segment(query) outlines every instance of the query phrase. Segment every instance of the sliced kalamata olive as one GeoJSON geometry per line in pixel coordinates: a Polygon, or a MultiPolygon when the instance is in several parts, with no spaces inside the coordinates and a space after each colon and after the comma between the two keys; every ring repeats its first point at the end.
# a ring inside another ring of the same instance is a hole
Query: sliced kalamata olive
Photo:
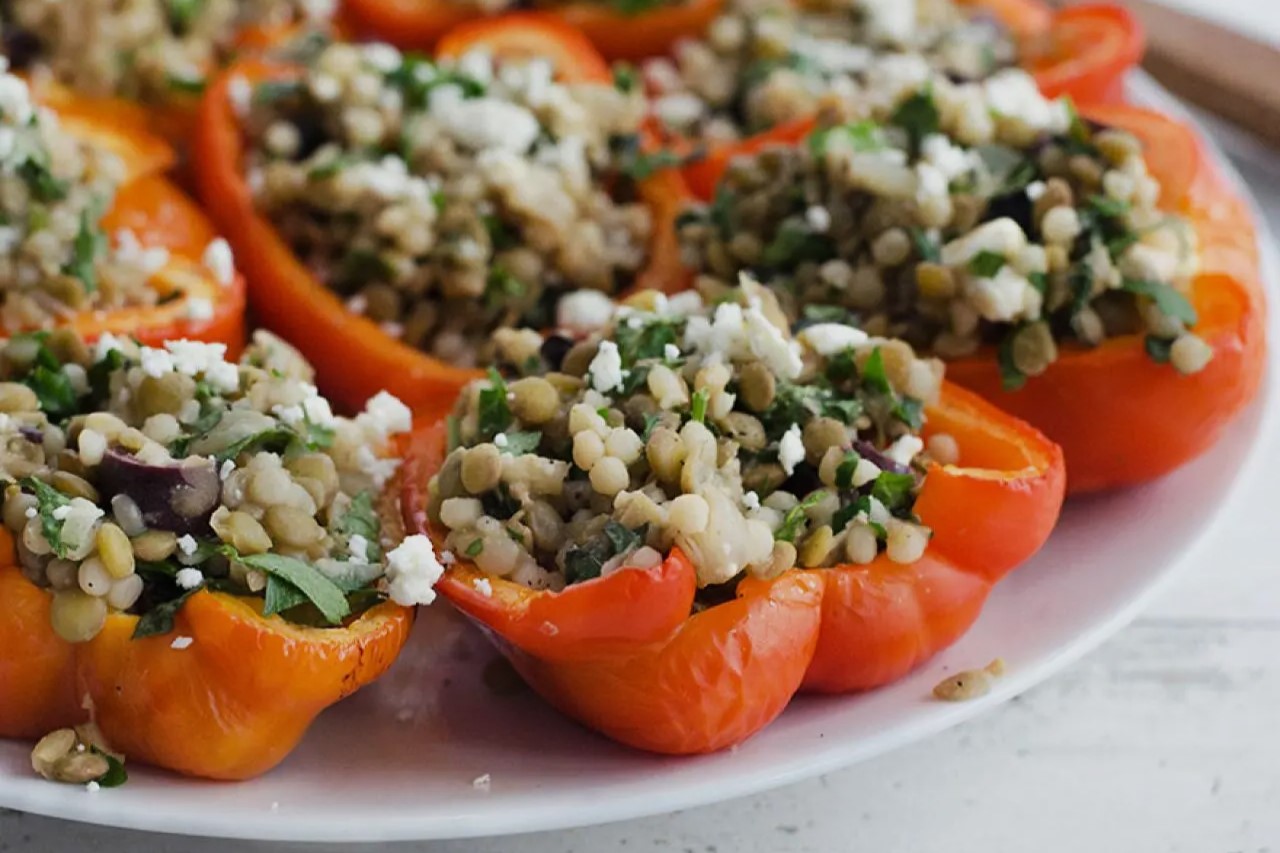
{"type": "Polygon", "coordinates": [[[883,471],[888,471],[899,474],[912,473],[911,468],[893,460],[877,449],[869,442],[860,439],[853,442],[853,449],[862,457],[873,463],[883,471]]]}
{"type": "Polygon", "coordinates": [[[569,338],[562,335],[552,335],[547,337],[542,345],[540,354],[551,370],[558,371],[563,363],[565,357],[573,345],[573,341],[569,338]]]}
{"type": "Polygon", "coordinates": [[[36,427],[28,426],[21,426],[19,429],[20,434],[29,442],[33,444],[42,444],[44,439],[43,431],[36,427]]]}
{"type": "Polygon", "coordinates": [[[214,461],[201,457],[191,457],[166,464],[148,464],[127,453],[112,448],[107,451],[98,472],[98,485],[107,500],[123,494],[136,502],[147,528],[171,531],[177,534],[204,534],[210,532],[209,520],[220,499],[221,481],[214,461]]]}

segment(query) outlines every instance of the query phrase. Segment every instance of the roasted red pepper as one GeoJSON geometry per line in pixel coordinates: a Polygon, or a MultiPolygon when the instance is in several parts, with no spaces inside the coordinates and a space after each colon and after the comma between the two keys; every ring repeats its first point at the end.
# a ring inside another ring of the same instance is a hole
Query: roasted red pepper
{"type": "MultiPolygon", "coordinates": [[[[619,572],[550,594],[495,578],[477,588],[484,576],[470,563],[451,567],[438,589],[484,629],[529,683],[552,704],[584,724],[626,744],[656,752],[681,754],[716,750],[745,739],[778,715],[798,686],[823,693],[868,689],[897,679],[959,638],[977,617],[992,585],[1040,548],[1054,526],[1062,502],[1064,473],[1061,450],[1034,430],[957,387],[947,386],[939,403],[929,409],[929,429],[956,437],[965,467],[933,466],[915,508],[935,535],[923,560],[902,566],[882,557],[872,563],[789,573],[774,581],[742,581],[736,600],[690,615],[695,595],[695,569],[678,549],[655,569],[619,572]]],[[[428,532],[426,485],[445,457],[445,431],[440,425],[418,434],[405,464],[404,506],[408,529],[428,532]]]]}
{"type": "Polygon", "coordinates": [[[991,353],[952,362],[947,376],[1043,430],[1063,446],[1069,465],[1068,487],[1072,493],[1098,491],[1140,483],[1161,476],[1199,456],[1215,444],[1224,429],[1256,395],[1265,363],[1265,302],[1254,244],[1255,231],[1246,206],[1234,195],[1206,157],[1202,145],[1188,127],[1151,111],[1119,105],[1089,110],[1092,119],[1135,133],[1146,145],[1149,171],[1163,186],[1162,207],[1188,217],[1199,238],[1201,269],[1190,294],[1199,319],[1193,330],[1213,348],[1213,358],[1202,371],[1188,377],[1150,359],[1139,336],[1115,337],[1092,349],[1066,348],[1048,370],[1015,392],[1003,392],[996,360],[991,353]]]}
{"type": "MultiPolygon", "coordinates": [[[[1142,31],[1134,18],[1122,8],[1104,4],[1073,7],[1054,13],[1039,0],[965,0],[964,5],[985,11],[999,19],[1018,39],[1022,66],[1034,76],[1046,96],[1068,95],[1081,104],[1119,99],[1124,74],[1138,63],[1143,47],[1142,31]]],[[[794,120],[736,142],[712,145],[682,171],[695,196],[708,201],[727,164],[736,157],[751,154],[773,144],[785,144],[801,140],[813,125],[811,120],[794,120]]],[[[683,154],[692,151],[695,145],[685,140],[670,140],[668,145],[683,154]]]]}
{"type": "Polygon", "coordinates": [[[101,634],[85,644],[69,645],[50,629],[50,594],[29,583],[16,564],[13,539],[7,530],[0,530],[0,597],[6,604],[0,623],[0,737],[34,738],[60,727],[93,720],[112,749],[133,760],[203,778],[235,780],[261,775],[285,759],[319,712],[377,678],[390,666],[407,640],[413,611],[390,603],[378,605],[342,628],[304,628],[277,617],[261,617],[261,601],[202,591],[193,596],[178,613],[173,634],[132,640],[138,617],[119,614],[110,616],[101,634]],[[193,640],[182,650],[171,647],[175,635],[193,640]]]}
{"type": "MultiPolygon", "coordinates": [[[[352,410],[379,390],[389,390],[424,417],[441,416],[451,407],[459,389],[478,375],[476,371],[452,366],[385,334],[375,323],[351,311],[298,260],[271,222],[258,212],[241,167],[245,143],[226,91],[230,80],[238,76],[253,83],[296,76],[298,69],[249,60],[235,66],[208,87],[194,141],[196,182],[202,198],[234,249],[239,267],[248,278],[250,301],[263,323],[294,343],[316,368],[322,390],[335,401],[352,410]]],[[[648,267],[638,276],[643,285],[666,290],[677,289],[684,281],[672,224],[685,194],[678,176],[664,171],[641,183],[638,190],[655,214],[648,267]]]]}
{"type": "MultiPolygon", "coordinates": [[[[723,0],[685,0],[635,14],[625,14],[599,2],[581,1],[547,7],[543,12],[581,30],[607,59],[637,59],[666,53],[679,39],[699,36],[723,9],[723,0]]],[[[480,9],[447,0],[345,0],[344,11],[347,19],[359,33],[406,49],[431,50],[450,28],[485,16],[480,9]]]]}
{"type": "Polygon", "coordinates": [[[83,312],[66,324],[90,340],[105,332],[136,337],[141,343],[157,345],[167,340],[180,338],[225,343],[233,357],[244,343],[245,282],[238,275],[228,284],[219,283],[201,261],[204,251],[218,233],[198,206],[162,174],[177,160],[170,145],[142,128],[128,105],[78,98],[62,88],[42,90],[42,102],[57,113],[61,128],[87,144],[111,151],[123,162],[125,176],[100,224],[109,236],[122,229],[131,230],[144,247],[164,246],[172,253],[168,264],[155,274],[151,283],[160,294],[171,297],[154,306],[83,312]],[[212,314],[192,310],[197,302],[212,308],[212,314]]]}
{"type": "Polygon", "coordinates": [[[945,383],[941,399],[927,410],[925,434],[947,433],[957,440],[961,466],[931,465],[916,503],[915,512],[934,535],[921,560],[903,566],[882,555],[869,565],[849,565],[810,571],[825,581],[822,627],[817,648],[803,688],[823,693],[870,689],[896,680],[959,639],[976,620],[993,584],[1040,549],[1056,523],[1063,499],[1065,474],[1062,451],[1037,431],[951,383],[945,383]]]}
{"type": "MultiPolygon", "coordinates": [[[[556,592],[536,591],[509,581],[490,577],[490,595],[477,590],[475,582],[484,577],[471,564],[459,563],[450,568],[436,588],[489,634],[527,682],[550,703],[583,724],[632,747],[669,754],[707,753],[744,741],[779,715],[799,687],[817,642],[821,611],[821,579],[809,573],[790,572],[773,581],[742,581],[735,600],[692,614],[696,587],[695,568],[678,549],[655,569],[622,571],[556,592]]],[[[426,484],[445,457],[446,432],[442,424],[418,433],[405,460],[403,503],[407,530],[426,533],[426,484]]]]}

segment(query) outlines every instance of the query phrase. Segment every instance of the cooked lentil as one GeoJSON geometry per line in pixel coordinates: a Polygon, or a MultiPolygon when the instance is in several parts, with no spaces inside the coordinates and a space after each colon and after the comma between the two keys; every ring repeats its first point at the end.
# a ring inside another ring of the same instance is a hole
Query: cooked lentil
{"type": "Polygon", "coordinates": [[[920,432],[923,406],[940,392],[941,363],[917,358],[904,343],[868,337],[853,327],[823,323],[792,337],[771,293],[751,280],[711,307],[693,291],[671,299],[646,291],[627,299],[609,322],[576,345],[590,355],[573,368],[564,356],[570,342],[552,335],[543,341],[539,355],[530,359],[516,333],[501,336],[499,369],[464,391],[451,423],[451,452],[431,484],[428,516],[447,530],[447,546],[456,557],[473,560],[482,571],[537,588],[558,588],[627,567],[653,567],[674,544],[691,556],[702,588],[733,582],[745,573],[769,577],[791,568],[869,562],[883,551],[896,562],[911,563],[922,555],[930,534],[910,512],[926,466],[920,432]],[[517,399],[529,389],[546,387],[557,394],[556,414],[532,424],[519,417],[517,399]]]}
{"type": "Polygon", "coordinates": [[[798,147],[775,147],[731,163],[712,203],[692,209],[682,218],[681,239],[686,261],[704,276],[703,287],[725,289],[746,269],[770,282],[790,320],[803,322],[851,316],[872,334],[896,336],[946,359],[967,356],[986,344],[996,346],[1006,385],[1013,388],[1050,367],[1064,342],[1092,346],[1117,335],[1143,334],[1152,357],[1188,374],[1203,368],[1213,353],[1194,333],[1195,310],[1186,296],[1197,264],[1193,234],[1185,222],[1158,209],[1159,184],[1149,175],[1139,141],[1124,132],[1091,125],[1077,118],[1067,101],[1046,101],[1026,73],[1009,69],[981,83],[956,83],[937,75],[918,88],[903,91],[885,117],[820,128],[798,147]]]}
{"type": "Polygon", "coordinates": [[[443,67],[385,45],[331,45],[309,64],[301,81],[258,85],[244,117],[252,147],[248,178],[260,204],[301,258],[325,284],[347,298],[349,308],[381,324],[388,334],[454,363],[473,364],[488,357],[493,329],[521,324],[548,326],[557,296],[571,289],[586,288],[609,293],[628,283],[645,262],[651,224],[647,208],[627,192],[631,182],[618,171],[624,160],[634,169],[645,167],[634,151],[645,104],[640,92],[625,94],[608,85],[557,83],[546,61],[495,64],[481,51],[462,57],[455,66],[443,67]]]}
{"type": "Polygon", "coordinates": [[[409,409],[388,394],[378,394],[355,419],[335,417],[310,382],[311,370],[288,345],[260,331],[239,365],[224,361],[224,346],[175,340],[156,350],[106,336],[91,348],[66,331],[13,337],[0,350],[0,374],[6,388],[29,388],[35,395],[0,416],[0,479],[4,479],[3,522],[15,538],[18,563],[29,580],[53,592],[50,618],[55,632],[70,643],[87,642],[97,635],[113,611],[140,615],[136,636],[169,633],[176,612],[194,591],[208,589],[265,597],[264,612],[311,624],[335,624],[388,595],[403,604],[430,602],[432,576],[424,589],[416,585],[432,566],[408,564],[407,555],[424,544],[423,536],[400,540],[396,524],[384,526],[382,488],[398,467],[392,437],[411,428],[409,409]]]}
{"type": "Polygon", "coordinates": [[[115,0],[10,0],[0,5],[0,33],[6,54],[17,67],[49,75],[82,93],[94,96],[117,95],[150,103],[163,103],[201,89],[210,70],[229,54],[235,34],[245,25],[282,23],[295,20],[319,22],[330,18],[336,0],[133,0],[124,4],[115,0]]]}
{"type": "Polygon", "coordinates": [[[862,118],[869,105],[890,96],[898,88],[918,83],[932,68],[955,79],[980,80],[1015,62],[1015,48],[1008,34],[992,19],[974,15],[951,0],[840,0],[803,4],[764,0],[739,2],[712,24],[704,38],[678,42],[672,56],[649,59],[642,67],[644,81],[654,94],[654,112],[666,127],[688,137],[711,141],[728,141],[789,121],[821,113],[838,122],[862,118]]]}

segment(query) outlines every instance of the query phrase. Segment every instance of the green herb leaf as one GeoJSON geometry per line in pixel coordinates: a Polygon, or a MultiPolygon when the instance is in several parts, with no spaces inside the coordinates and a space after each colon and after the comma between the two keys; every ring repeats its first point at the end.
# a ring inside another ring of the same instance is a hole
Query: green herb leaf
{"type": "Polygon", "coordinates": [[[270,450],[285,452],[292,445],[300,441],[298,434],[288,427],[276,426],[245,437],[212,454],[218,465],[228,460],[233,460],[243,453],[251,451],[270,450]]]}
{"type": "Polygon", "coordinates": [[[41,528],[45,539],[58,557],[65,558],[67,553],[67,546],[62,542],[61,534],[63,522],[54,517],[54,510],[71,504],[69,498],[41,480],[28,476],[20,481],[21,486],[37,498],[37,512],[41,521],[41,528]]]}
{"type": "Polygon", "coordinates": [[[633,368],[638,362],[656,359],[665,359],[666,345],[678,343],[679,338],[677,326],[669,320],[652,320],[633,329],[627,322],[619,323],[614,332],[614,340],[617,345],[624,368],[633,368]]]}
{"type": "Polygon", "coordinates": [[[96,265],[97,257],[107,249],[107,237],[96,225],[88,208],[81,211],[79,229],[73,242],[73,257],[68,263],[65,271],[82,282],[87,293],[93,293],[97,288],[96,265]]]}
{"type": "Polygon", "coordinates": [[[22,381],[37,395],[41,411],[53,422],[59,422],[76,414],[78,407],[77,396],[69,378],[61,368],[50,368],[38,363],[22,381]]]}
{"type": "Polygon", "coordinates": [[[861,121],[853,123],[817,129],[808,136],[806,142],[811,155],[816,158],[821,157],[825,153],[833,138],[848,140],[853,152],[866,152],[882,150],[887,146],[882,127],[873,121],[861,121]]]}
{"type": "Polygon", "coordinates": [[[905,424],[914,432],[920,430],[924,422],[924,405],[920,400],[910,397],[902,397],[895,405],[892,411],[893,416],[905,424]]]}
{"type": "Polygon", "coordinates": [[[618,168],[620,172],[635,181],[642,181],[663,170],[683,167],[694,157],[701,157],[700,153],[686,157],[667,149],[660,149],[652,152],[637,150],[628,153],[619,159],[618,168]]]}
{"type": "Polygon", "coordinates": [[[1125,279],[1122,284],[1123,290],[1151,298],[1162,313],[1181,321],[1188,326],[1194,326],[1198,319],[1196,310],[1187,297],[1170,285],[1154,281],[1131,279],[1125,279]]]}
{"type": "Polygon", "coordinates": [[[692,398],[690,415],[692,420],[700,423],[704,422],[707,410],[709,399],[709,392],[705,389],[700,389],[694,393],[692,398]]]}
{"type": "Polygon", "coordinates": [[[990,278],[996,275],[1006,264],[1005,257],[997,253],[987,250],[982,250],[972,257],[968,265],[968,269],[973,275],[985,278],[990,278]]]}
{"type": "Polygon", "coordinates": [[[514,420],[508,401],[508,389],[507,384],[495,368],[489,367],[488,374],[490,385],[479,392],[477,411],[477,424],[480,441],[491,441],[495,435],[508,429],[514,420]]]}
{"type": "Polygon", "coordinates": [[[841,506],[833,516],[831,524],[834,533],[838,533],[844,530],[853,519],[857,517],[859,513],[870,513],[870,496],[862,495],[852,502],[841,506]]]}
{"type": "Polygon", "coordinates": [[[604,563],[615,557],[635,549],[643,543],[647,535],[648,525],[632,530],[611,519],[605,525],[602,531],[583,544],[570,547],[565,554],[565,573],[567,582],[573,584],[601,576],[604,563]]]}
{"type": "Polygon", "coordinates": [[[1099,216],[1110,218],[1121,218],[1129,212],[1131,206],[1128,202],[1114,199],[1101,195],[1095,194],[1088,197],[1087,202],[1089,208],[1099,216]]]}
{"type": "Polygon", "coordinates": [[[350,613],[350,606],[343,591],[315,567],[299,559],[282,555],[269,553],[250,555],[240,555],[229,549],[228,557],[238,561],[248,567],[284,581],[302,593],[310,603],[316,607],[330,625],[340,624],[350,613]]]}
{"type": "Polygon", "coordinates": [[[42,157],[30,156],[18,166],[17,172],[37,201],[47,204],[65,199],[69,190],[69,182],[55,178],[47,163],[47,153],[42,157]]]}
{"type": "Polygon", "coordinates": [[[872,487],[871,496],[880,501],[892,514],[908,509],[914,500],[913,492],[916,484],[915,477],[909,473],[898,473],[890,471],[882,471],[877,477],[872,487]]]}
{"type": "Polygon", "coordinates": [[[506,444],[500,447],[501,452],[514,456],[524,455],[536,451],[541,443],[542,435],[541,431],[512,431],[504,434],[506,438],[506,444]]]}
{"type": "Polygon", "coordinates": [[[259,83],[253,88],[252,100],[253,104],[268,104],[291,97],[303,91],[303,83],[298,80],[268,80],[259,83]]]}
{"type": "Polygon", "coordinates": [[[761,263],[768,268],[777,269],[787,269],[806,261],[821,261],[834,255],[834,244],[829,236],[813,231],[808,225],[793,219],[783,221],[771,240],[764,248],[761,257],[761,263]]]}
{"type": "Polygon", "coordinates": [[[910,140],[913,151],[918,151],[922,140],[932,134],[937,133],[940,127],[940,114],[931,91],[927,88],[902,101],[890,119],[892,124],[906,131],[910,140]]]}
{"type": "Polygon", "coordinates": [[[938,264],[941,260],[941,249],[938,242],[929,237],[925,230],[917,227],[910,228],[910,234],[917,253],[922,261],[938,264]]]}
{"type": "Polygon", "coordinates": [[[373,496],[367,491],[362,491],[351,500],[345,513],[339,518],[336,526],[337,532],[347,540],[356,535],[362,536],[368,543],[367,554],[371,563],[381,560],[381,547],[380,542],[381,522],[374,505],[373,496]]]}
{"type": "Polygon", "coordinates": [[[484,543],[483,539],[474,539],[464,551],[465,557],[474,558],[484,551],[484,543]]]}
{"type": "Polygon", "coordinates": [[[890,395],[894,393],[886,373],[880,348],[876,347],[863,365],[862,374],[863,385],[870,391],[881,394],[890,395]]]}
{"type": "Polygon", "coordinates": [[[102,776],[95,780],[100,788],[107,789],[120,787],[128,781],[128,774],[123,762],[115,756],[96,747],[90,746],[91,750],[106,760],[109,769],[102,776]]]}
{"type": "Polygon", "coordinates": [[[131,636],[134,640],[169,634],[174,630],[174,623],[176,615],[190,597],[202,588],[196,588],[184,591],[177,597],[156,605],[140,617],[131,636]]]}
{"type": "Polygon", "coordinates": [[[501,308],[508,307],[511,302],[520,300],[528,294],[528,287],[501,264],[495,264],[491,268],[486,278],[484,297],[486,305],[492,308],[501,308]]]}
{"type": "Polygon", "coordinates": [[[167,88],[172,91],[196,95],[204,92],[207,82],[204,78],[196,77],[184,77],[170,74],[166,76],[165,81],[167,88]]]}
{"type": "Polygon", "coordinates": [[[613,67],[613,81],[616,89],[625,94],[629,94],[639,88],[641,84],[641,79],[639,73],[635,67],[625,62],[618,62],[613,67]]]}
{"type": "Polygon", "coordinates": [[[844,457],[837,467],[835,481],[835,485],[841,489],[848,489],[853,488],[853,480],[856,470],[861,459],[861,454],[851,450],[846,452],[844,457]]]}
{"type": "Polygon", "coordinates": [[[801,530],[808,520],[806,513],[829,494],[821,489],[808,495],[794,507],[785,514],[782,524],[775,533],[775,541],[785,541],[794,543],[801,530]]]}
{"type": "Polygon", "coordinates": [[[181,33],[187,32],[200,14],[204,5],[204,0],[167,0],[168,14],[169,19],[175,30],[181,33]]]}
{"type": "Polygon", "coordinates": [[[1003,389],[1010,392],[1018,390],[1026,384],[1027,376],[1016,365],[1013,359],[1012,352],[1013,342],[1019,330],[1016,328],[1007,333],[997,349],[997,356],[1003,389]]]}
{"type": "Polygon", "coordinates": [[[1149,357],[1158,364],[1168,364],[1171,359],[1171,349],[1175,339],[1160,338],[1154,335],[1147,335],[1144,339],[1144,348],[1149,357]]]}

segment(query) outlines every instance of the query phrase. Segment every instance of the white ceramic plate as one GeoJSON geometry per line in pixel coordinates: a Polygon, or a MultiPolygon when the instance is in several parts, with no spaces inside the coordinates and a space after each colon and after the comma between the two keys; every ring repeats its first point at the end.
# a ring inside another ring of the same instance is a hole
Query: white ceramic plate
{"type": "MultiPolygon", "coordinates": [[[[0,743],[0,805],[78,821],[167,832],[241,838],[311,841],[435,839],[566,828],[688,808],[783,785],[891,750],[977,715],[1051,675],[1123,626],[1173,569],[1196,560],[1199,544],[1225,509],[1265,428],[1277,395],[1271,386],[1210,455],[1158,484],[1113,496],[1071,503],[1047,548],[997,589],[977,626],[960,643],[907,679],[871,694],[856,697],[800,698],[767,730],[739,749],[696,759],[662,759],[629,751],[580,729],[542,705],[531,695],[497,696],[484,686],[481,673],[494,655],[476,633],[441,606],[423,614],[409,649],[386,679],[323,717],[285,765],[261,780],[235,785],[194,782],[135,767],[128,786],[94,794],[37,780],[28,767],[28,745],[0,743]],[[945,673],[984,664],[999,655],[1009,668],[990,696],[965,704],[931,701],[930,689],[945,673]],[[486,773],[492,781],[488,791],[472,783],[486,773]]],[[[1136,86],[1145,99],[1176,110],[1159,91],[1141,79],[1136,86]]],[[[1273,250],[1264,233],[1269,282],[1276,282],[1273,250]]]]}

